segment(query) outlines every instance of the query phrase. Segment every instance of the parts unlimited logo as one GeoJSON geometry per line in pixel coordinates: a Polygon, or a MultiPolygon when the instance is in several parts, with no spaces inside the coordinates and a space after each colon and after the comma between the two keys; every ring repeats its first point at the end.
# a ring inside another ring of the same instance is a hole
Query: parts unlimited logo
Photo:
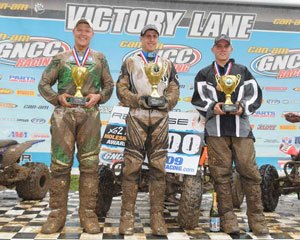
{"type": "Polygon", "coordinates": [[[276,54],[268,53],[258,57],[251,62],[251,69],[258,74],[269,77],[275,77],[279,79],[285,78],[300,77],[300,49],[294,49],[289,51],[285,54],[276,54]]]}
{"type": "MultiPolygon", "coordinates": [[[[172,61],[175,67],[177,72],[188,72],[190,68],[191,67],[196,64],[200,61],[202,56],[200,51],[194,48],[188,46],[182,45],[163,45],[163,47],[157,51],[158,55],[169,59],[172,61]]],[[[134,56],[134,55],[138,54],[141,50],[142,49],[137,49],[128,53],[123,57],[123,61],[128,57],[134,56]]]]}
{"type": "Polygon", "coordinates": [[[10,41],[8,36],[6,40],[0,41],[0,63],[7,65],[12,65],[16,67],[32,67],[47,66],[50,62],[53,56],[60,52],[70,50],[70,46],[66,43],[57,39],[41,37],[20,36],[20,41],[10,41]]]}

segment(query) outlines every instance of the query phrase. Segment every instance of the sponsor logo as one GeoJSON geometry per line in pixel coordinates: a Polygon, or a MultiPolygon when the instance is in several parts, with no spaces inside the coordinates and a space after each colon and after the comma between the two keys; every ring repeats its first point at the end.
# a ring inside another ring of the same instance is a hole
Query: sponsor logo
{"type": "Polygon", "coordinates": [[[16,108],[18,105],[11,103],[6,103],[0,102],[0,108],[16,108]]]}
{"type": "Polygon", "coordinates": [[[187,85],[181,84],[180,83],[179,88],[184,89],[186,86],[187,85]]]}
{"type": "MultiPolygon", "coordinates": [[[[285,78],[299,77],[300,75],[299,63],[300,55],[300,49],[294,49],[292,50],[288,50],[288,53],[286,54],[279,53],[277,54],[268,53],[258,57],[251,62],[251,67],[253,71],[260,75],[266,76],[268,77],[285,78]]],[[[285,50],[287,49],[282,49],[285,50]]]]}
{"type": "Polygon", "coordinates": [[[267,143],[278,143],[280,142],[276,139],[264,139],[264,142],[267,143]]]}
{"type": "Polygon", "coordinates": [[[35,124],[43,124],[47,121],[45,119],[39,118],[35,118],[31,119],[31,122],[35,124]]]}
{"type": "Polygon", "coordinates": [[[188,27],[188,37],[205,38],[214,38],[223,33],[229,34],[232,39],[249,39],[253,28],[255,24],[256,17],[256,13],[226,12],[216,12],[194,11],[191,16],[185,16],[186,11],[181,9],[164,9],[164,12],[160,9],[138,8],[120,6],[104,5],[67,3],[65,15],[67,16],[65,21],[66,25],[66,29],[71,31],[73,29],[77,19],[84,17],[92,20],[94,31],[102,33],[123,34],[121,33],[134,34],[140,34],[142,27],[149,23],[154,24],[158,27],[161,36],[167,36],[171,37],[175,35],[178,27],[188,27]],[[189,17],[189,24],[181,21],[188,19],[189,17]],[[235,28],[228,28],[228,26],[232,26],[234,24],[235,28]]]}
{"type": "Polygon", "coordinates": [[[1,73],[0,76],[0,81],[2,79],[3,75],[1,73]]]}
{"type": "Polygon", "coordinates": [[[43,139],[51,137],[48,135],[50,134],[40,133],[33,133],[31,136],[32,139],[43,139]]]}
{"type": "Polygon", "coordinates": [[[295,144],[300,144],[300,137],[298,136],[296,136],[295,139],[295,144]]]}
{"type": "Polygon", "coordinates": [[[102,154],[101,155],[101,159],[105,160],[116,161],[122,161],[123,159],[123,153],[113,152],[107,152],[102,154]]]}
{"type": "Polygon", "coordinates": [[[300,104],[300,100],[294,99],[285,99],[280,101],[284,104],[300,104]]]}
{"type": "Polygon", "coordinates": [[[34,6],[34,10],[37,14],[41,14],[45,12],[45,9],[43,4],[41,3],[36,3],[34,6]]]}
{"type": "Polygon", "coordinates": [[[13,90],[12,89],[0,88],[0,94],[12,94],[13,92],[13,90]]]}
{"type": "Polygon", "coordinates": [[[291,145],[292,143],[292,138],[290,137],[283,137],[281,141],[283,144],[287,145],[291,145]]]}
{"type": "Polygon", "coordinates": [[[271,91],[274,92],[272,91],[277,92],[284,92],[288,90],[288,87],[283,87],[271,86],[267,86],[263,88],[263,90],[267,91],[271,91]]]}
{"type": "Polygon", "coordinates": [[[295,91],[300,91],[300,87],[296,87],[292,89],[295,91]]]}
{"type": "Polygon", "coordinates": [[[257,111],[251,116],[255,117],[268,118],[275,118],[275,112],[273,111],[257,111]]]}
{"type": "Polygon", "coordinates": [[[2,2],[4,3],[0,3],[0,9],[3,10],[19,11],[25,11],[29,9],[29,4],[13,3],[12,4],[6,3],[2,2]]]}
{"type": "Polygon", "coordinates": [[[9,77],[9,81],[12,82],[27,83],[35,83],[35,79],[36,81],[35,77],[21,76],[10,75],[9,77]]]}
{"type": "Polygon", "coordinates": [[[32,67],[47,66],[50,62],[53,56],[60,52],[70,50],[70,46],[66,43],[60,40],[51,38],[39,37],[32,37],[32,36],[24,41],[12,41],[4,40],[0,41],[0,63],[7,65],[12,65],[16,67],[32,67]]]}
{"type": "Polygon", "coordinates": [[[281,130],[297,130],[298,128],[298,126],[294,125],[280,125],[279,128],[281,130]]]}
{"type": "Polygon", "coordinates": [[[271,105],[275,105],[280,104],[280,100],[276,99],[268,99],[266,102],[271,105]]]}
{"type": "Polygon", "coordinates": [[[257,126],[257,130],[275,130],[277,125],[264,124],[260,124],[257,126]]]}
{"type": "Polygon", "coordinates": [[[16,95],[23,96],[35,96],[36,95],[34,90],[16,90],[16,95]]]}
{"type": "Polygon", "coordinates": [[[47,105],[31,105],[27,104],[22,108],[29,109],[35,109],[48,110],[49,108],[49,106],[47,105]]]}
{"type": "Polygon", "coordinates": [[[28,138],[29,133],[27,132],[17,131],[13,131],[7,136],[10,138],[28,138]]]}
{"type": "MultiPolygon", "coordinates": [[[[201,60],[202,56],[200,52],[197,49],[190,47],[182,45],[163,45],[162,49],[158,49],[158,54],[159,56],[167,58],[172,61],[174,65],[177,72],[188,72],[190,68],[191,67],[196,64],[201,60]]],[[[137,49],[128,53],[123,57],[123,61],[128,57],[133,56],[141,51],[141,49],[137,49]]]]}
{"type": "Polygon", "coordinates": [[[15,120],[18,122],[22,122],[25,123],[29,122],[29,119],[19,119],[21,118],[15,120]]]}

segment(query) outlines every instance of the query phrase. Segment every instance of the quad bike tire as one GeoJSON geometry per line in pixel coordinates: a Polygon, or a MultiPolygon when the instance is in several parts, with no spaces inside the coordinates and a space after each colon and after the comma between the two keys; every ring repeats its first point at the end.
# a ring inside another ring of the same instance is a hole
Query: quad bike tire
{"type": "Polygon", "coordinates": [[[48,167],[45,164],[41,163],[28,162],[22,166],[25,167],[30,168],[30,173],[27,179],[23,181],[20,181],[16,183],[16,189],[18,196],[24,200],[40,200],[44,198],[49,188],[50,182],[50,175],[48,167]]]}
{"type": "Polygon", "coordinates": [[[198,226],[201,209],[200,210],[201,205],[203,190],[203,184],[201,171],[198,171],[196,175],[184,175],[183,186],[179,205],[178,214],[178,223],[182,228],[187,229],[193,229],[198,226]]]}
{"type": "Polygon", "coordinates": [[[114,178],[112,170],[108,166],[102,165],[99,167],[98,174],[99,182],[98,189],[97,202],[96,209],[96,213],[99,219],[100,218],[105,217],[111,206],[114,194],[113,187],[114,189],[114,178]]]}
{"type": "Polygon", "coordinates": [[[239,209],[240,209],[241,206],[243,202],[244,198],[245,195],[243,191],[241,182],[239,173],[236,171],[234,171],[233,170],[231,183],[232,191],[233,207],[239,209]]]}
{"type": "Polygon", "coordinates": [[[280,182],[276,181],[279,177],[278,173],[275,167],[269,164],[264,164],[266,165],[261,166],[259,170],[262,180],[261,186],[262,196],[262,201],[265,213],[266,212],[271,212],[275,210],[277,206],[279,199],[280,194],[279,187],[279,183],[280,182]]]}

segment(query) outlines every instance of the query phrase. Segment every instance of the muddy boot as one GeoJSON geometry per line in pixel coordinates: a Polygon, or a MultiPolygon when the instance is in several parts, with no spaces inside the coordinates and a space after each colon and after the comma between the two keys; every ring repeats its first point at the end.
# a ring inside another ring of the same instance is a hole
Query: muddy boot
{"type": "Polygon", "coordinates": [[[234,236],[238,236],[240,232],[238,224],[237,218],[233,210],[233,204],[231,192],[231,187],[230,183],[225,183],[223,184],[217,184],[216,183],[215,188],[217,192],[218,206],[219,213],[221,217],[221,227],[222,231],[230,235],[234,236]]]}
{"type": "Polygon", "coordinates": [[[254,234],[258,236],[263,235],[268,235],[269,231],[263,213],[263,208],[261,198],[261,188],[259,184],[247,184],[243,184],[243,189],[245,193],[246,197],[247,207],[247,212],[249,228],[254,234]]]}
{"type": "Polygon", "coordinates": [[[135,216],[134,218],[135,212],[135,205],[138,191],[138,187],[137,183],[123,180],[122,185],[122,197],[121,216],[120,221],[119,232],[120,234],[129,235],[133,235],[134,233],[134,226],[135,216]]]}
{"type": "Polygon", "coordinates": [[[85,173],[81,172],[80,175],[79,185],[80,205],[79,210],[80,224],[84,231],[90,234],[95,234],[100,233],[100,227],[99,225],[97,216],[95,212],[96,206],[97,197],[98,189],[98,178],[97,173],[85,173]]]}
{"type": "Polygon", "coordinates": [[[41,229],[41,233],[46,234],[50,234],[58,232],[64,227],[66,219],[67,213],[67,208],[68,194],[70,183],[70,174],[58,175],[52,173],[50,183],[50,190],[49,188],[50,196],[49,205],[52,210],[48,216],[47,221],[43,225],[41,229]]]}
{"type": "Polygon", "coordinates": [[[151,208],[150,213],[150,223],[153,235],[166,236],[167,236],[168,232],[165,222],[164,216],[163,214],[164,206],[165,190],[166,186],[165,181],[153,181],[153,179],[150,183],[149,187],[150,203],[151,208]]]}

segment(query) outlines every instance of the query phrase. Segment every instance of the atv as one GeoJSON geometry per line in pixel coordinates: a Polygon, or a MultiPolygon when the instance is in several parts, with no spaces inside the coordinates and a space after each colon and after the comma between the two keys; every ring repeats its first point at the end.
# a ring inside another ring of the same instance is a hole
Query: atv
{"type": "Polygon", "coordinates": [[[45,140],[33,140],[20,143],[14,140],[0,140],[0,184],[8,188],[15,188],[17,192],[18,196],[24,200],[40,200],[44,198],[49,188],[49,184],[50,176],[48,168],[44,163],[27,162],[20,166],[21,159],[24,151],[33,145],[45,140]]]}
{"type": "MultiPolygon", "coordinates": [[[[209,191],[213,191],[213,186],[211,177],[209,173],[208,167],[204,162],[206,151],[206,147],[203,147],[198,169],[196,175],[188,175],[167,173],[166,178],[167,190],[171,189],[170,193],[174,195],[180,195],[178,202],[179,207],[177,220],[180,226],[186,229],[193,229],[198,226],[199,219],[201,211],[200,207],[203,193],[209,191]]],[[[112,167],[105,165],[100,165],[98,172],[99,182],[96,212],[98,217],[101,218],[105,217],[111,206],[113,197],[121,195],[122,171],[124,165],[123,161],[113,163],[112,167]]],[[[233,168],[232,181],[232,186],[233,204],[235,208],[240,208],[244,198],[244,194],[242,190],[239,174],[233,168]]],[[[148,192],[149,178],[148,164],[144,162],[143,165],[138,184],[139,192],[148,192]]]]}
{"type": "Polygon", "coordinates": [[[267,164],[261,166],[259,170],[262,178],[261,188],[262,190],[262,200],[265,213],[266,212],[271,212],[275,210],[278,204],[279,199],[280,195],[286,195],[292,193],[297,193],[298,200],[300,197],[300,172],[299,174],[300,166],[300,155],[293,145],[287,144],[280,144],[280,150],[285,153],[291,155],[291,160],[285,162],[283,167],[284,175],[280,177],[277,170],[273,165],[267,164]]]}

